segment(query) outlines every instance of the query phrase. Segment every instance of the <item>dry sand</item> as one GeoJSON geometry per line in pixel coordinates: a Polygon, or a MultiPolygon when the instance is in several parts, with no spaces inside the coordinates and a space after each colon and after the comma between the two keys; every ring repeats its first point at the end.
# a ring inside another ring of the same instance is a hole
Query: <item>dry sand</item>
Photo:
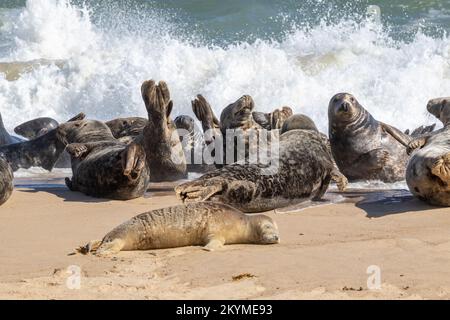
{"type": "Polygon", "coordinates": [[[122,252],[115,257],[101,258],[93,256],[69,255],[78,246],[90,240],[100,238],[113,227],[135,215],[153,209],[179,203],[169,185],[154,185],[150,193],[144,198],[123,202],[94,199],[50,184],[45,188],[19,187],[8,202],[0,208],[0,299],[250,299],[359,299],[378,298],[397,299],[450,298],[450,209],[429,207],[405,192],[383,191],[374,192],[348,191],[345,203],[317,206],[286,214],[270,212],[279,226],[282,240],[281,244],[268,246],[246,245],[226,246],[223,250],[207,252],[195,247],[138,252],[122,252]],[[374,265],[381,269],[381,289],[370,290],[367,286],[367,268],[374,265]],[[76,283],[68,270],[73,264],[81,269],[80,289],[69,289],[76,283]]]}

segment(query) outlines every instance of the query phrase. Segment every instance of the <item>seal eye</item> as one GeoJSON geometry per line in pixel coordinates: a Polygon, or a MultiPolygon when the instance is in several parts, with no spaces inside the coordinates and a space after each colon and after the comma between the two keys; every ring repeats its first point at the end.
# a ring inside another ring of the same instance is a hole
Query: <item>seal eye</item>
{"type": "Polygon", "coordinates": [[[353,97],[351,97],[350,100],[353,104],[355,102],[355,98],[353,97]]]}

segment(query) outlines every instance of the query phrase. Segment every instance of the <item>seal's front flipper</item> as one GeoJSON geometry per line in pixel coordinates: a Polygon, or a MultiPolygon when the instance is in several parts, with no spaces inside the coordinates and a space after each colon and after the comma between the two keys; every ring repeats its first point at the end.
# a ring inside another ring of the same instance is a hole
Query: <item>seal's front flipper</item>
{"type": "Polygon", "coordinates": [[[445,184],[450,185],[450,153],[447,153],[434,162],[431,168],[431,170],[432,174],[440,178],[445,184]]]}
{"type": "Polygon", "coordinates": [[[78,143],[71,143],[73,144],[69,144],[66,148],[66,151],[72,156],[75,158],[81,158],[85,156],[89,153],[89,149],[87,145],[86,144],[78,143]]]}
{"type": "Polygon", "coordinates": [[[224,244],[224,243],[223,239],[213,238],[209,240],[209,241],[203,248],[203,250],[210,251],[214,251],[223,248],[224,244]]]}
{"type": "Polygon", "coordinates": [[[380,122],[380,124],[382,128],[386,133],[390,134],[393,138],[406,147],[408,147],[408,144],[411,142],[412,138],[406,134],[397,129],[396,128],[384,123],[380,122]]]}
{"type": "Polygon", "coordinates": [[[334,168],[331,172],[331,179],[336,182],[337,185],[340,192],[345,192],[346,189],[348,184],[348,179],[336,168],[334,168]]]}
{"type": "Polygon", "coordinates": [[[66,177],[65,179],[65,183],[69,190],[72,191],[77,191],[73,184],[72,180],[70,178],[66,177]]]}
{"type": "Polygon", "coordinates": [[[408,144],[407,151],[408,155],[410,155],[414,150],[422,148],[427,142],[428,138],[426,137],[421,137],[413,140],[408,144]]]}
{"type": "Polygon", "coordinates": [[[175,188],[175,191],[179,199],[186,203],[191,202],[201,202],[209,200],[210,198],[224,190],[224,184],[222,181],[211,179],[201,180],[189,182],[180,185],[175,188]]]}

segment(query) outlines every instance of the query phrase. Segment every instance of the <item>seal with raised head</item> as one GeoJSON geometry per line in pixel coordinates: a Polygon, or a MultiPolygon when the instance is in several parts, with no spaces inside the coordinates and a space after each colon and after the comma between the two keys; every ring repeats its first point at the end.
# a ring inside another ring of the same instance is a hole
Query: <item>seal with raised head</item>
{"type": "Polygon", "coordinates": [[[340,93],[333,96],[328,107],[329,123],[329,136],[334,157],[340,169],[349,180],[380,180],[386,182],[392,182],[399,181],[404,179],[408,156],[404,146],[410,142],[412,138],[393,127],[377,120],[365,109],[361,105],[353,95],[346,93],[340,93]]]}
{"type": "MultiPolygon", "coordinates": [[[[31,140],[12,144],[0,147],[0,156],[4,157],[15,171],[21,168],[27,169],[31,167],[41,167],[49,171],[51,171],[57,162],[66,147],[66,143],[62,142],[58,135],[58,129],[54,129],[43,135],[31,140]]],[[[67,122],[77,121],[86,117],[82,112],[76,116],[67,122]]]]}
{"type": "Polygon", "coordinates": [[[124,143],[116,139],[107,125],[101,121],[89,120],[81,120],[60,125],[57,130],[59,139],[67,145],[66,150],[72,157],[72,179],[66,178],[66,186],[73,191],[79,191],[90,196],[121,200],[127,200],[143,196],[148,186],[150,177],[150,173],[146,163],[146,155],[143,147],[137,143],[124,143]]]}
{"type": "Polygon", "coordinates": [[[282,134],[279,140],[279,156],[271,155],[273,157],[269,163],[252,163],[238,162],[206,174],[195,180],[177,186],[175,190],[179,198],[185,202],[215,201],[225,203],[245,212],[262,212],[297,204],[309,199],[320,200],[325,193],[332,178],[345,189],[346,179],[335,166],[328,145],[317,131],[297,129],[282,134]]]}
{"type": "Polygon", "coordinates": [[[442,129],[427,134],[417,138],[410,142],[407,151],[412,154],[406,170],[406,180],[411,193],[421,199],[433,205],[446,206],[450,206],[450,97],[446,98],[439,98],[430,100],[427,106],[427,110],[442,122],[444,126],[442,129]]]}
{"type": "Polygon", "coordinates": [[[147,164],[151,172],[151,181],[155,182],[180,180],[187,177],[187,169],[185,156],[176,127],[170,115],[174,104],[170,98],[170,93],[166,83],[162,80],[157,85],[154,80],[150,80],[143,83],[141,89],[142,96],[148,113],[148,124],[144,127],[142,136],[137,137],[135,141],[143,146],[146,154],[147,164]]]}
{"type": "Polygon", "coordinates": [[[19,135],[27,139],[31,140],[43,135],[51,130],[58,128],[59,123],[55,120],[51,118],[47,117],[40,117],[26,122],[19,125],[14,128],[14,132],[19,135]]]}
{"type": "Polygon", "coordinates": [[[204,246],[204,249],[211,251],[220,248],[224,245],[237,244],[277,244],[280,240],[277,225],[270,217],[262,215],[247,215],[229,206],[218,203],[199,203],[195,204],[182,205],[155,210],[141,214],[121,224],[110,232],[101,240],[93,241],[77,250],[82,253],[95,252],[95,254],[104,256],[114,254],[120,251],[161,249],[189,246],[204,246]]]}
{"type": "Polygon", "coordinates": [[[10,197],[12,193],[13,189],[13,171],[11,167],[7,161],[3,158],[0,155],[0,206],[6,202],[10,197]]]}

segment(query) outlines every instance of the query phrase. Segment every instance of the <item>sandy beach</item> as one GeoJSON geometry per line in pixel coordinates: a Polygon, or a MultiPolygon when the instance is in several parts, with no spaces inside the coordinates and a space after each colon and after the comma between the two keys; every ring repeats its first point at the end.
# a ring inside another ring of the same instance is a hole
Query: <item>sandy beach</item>
{"type": "Polygon", "coordinates": [[[115,226],[135,215],[149,210],[179,203],[172,190],[173,184],[153,184],[146,197],[124,202],[96,199],[68,191],[58,178],[49,178],[45,184],[34,185],[35,181],[17,179],[18,187],[10,200],[0,210],[0,299],[373,299],[409,299],[450,298],[450,236],[450,209],[431,207],[414,198],[405,190],[383,191],[349,190],[341,203],[320,205],[286,213],[269,212],[280,227],[281,244],[268,246],[248,245],[234,245],[215,252],[207,252],[198,247],[192,247],[136,252],[122,252],[113,257],[103,258],[73,254],[75,248],[91,240],[100,238],[115,226]],[[380,267],[381,289],[369,289],[367,283],[369,266],[380,267]],[[80,269],[80,287],[75,289],[71,283],[73,266],[80,269]]]}

